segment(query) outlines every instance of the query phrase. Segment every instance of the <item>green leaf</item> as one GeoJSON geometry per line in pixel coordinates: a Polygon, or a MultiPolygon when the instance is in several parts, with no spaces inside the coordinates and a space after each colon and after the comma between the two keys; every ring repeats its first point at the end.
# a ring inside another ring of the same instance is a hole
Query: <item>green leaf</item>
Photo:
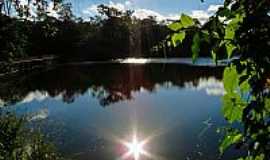
{"type": "Polygon", "coordinates": [[[269,98],[265,98],[264,102],[265,100],[265,107],[268,112],[270,112],[270,99],[269,98]]]}
{"type": "Polygon", "coordinates": [[[214,51],[213,49],[211,52],[213,62],[216,63],[217,63],[217,56],[215,52],[214,51]]]}
{"type": "Polygon", "coordinates": [[[238,74],[235,66],[230,66],[232,67],[227,67],[224,71],[223,80],[225,91],[228,93],[232,93],[237,89],[239,82],[238,74]]]}
{"type": "Polygon", "coordinates": [[[264,154],[260,154],[260,155],[255,157],[255,160],[264,160],[265,159],[265,155],[264,154]]]}
{"type": "Polygon", "coordinates": [[[244,93],[245,93],[249,92],[251,88],[249,83],[249,79],[246,79],[245,81],[241,83],[240,88],[241,92],[244,93]]]}
{"type": "Polygon", "coordinates": [[[185,38],[186,34],[185,32],[181,32],[173,34],[172,38],[172,42],[175,48],[179,43],[182,43],[185,38]]]}
{"type": "Polygon", "coordinates": [[[170,48],[171,46],[171,42],[169,41],[168,40],[167,44],[170,48]]]}
{"type": "Polygon", "coordinates": [[[231,16],[232,13],[231,12],[228,8],[224,7],[223,7],[219,8],[219,10],[217,11],[217,15],[221,17],[227,17],[231,16]]]}
{"type": "Polygon", "coordinates": [[[202,30],[202,33],[209,36],[209,31],[205,30],[202,30]]]}
{"type": "Polygon", "coordinates": [[[245,15],[243,14],[239,14],[241,13],[237,14],[236,15],[229,24],[230,25],[237,25],[237,26],[241,23],[243,22],[245,15]]]}
{"type": "Polygon", "coordinates": [[[200,50],[200,37],[199,33],[196,33],[193,38],[193,41],[191,49],[192,51],[192,56],[193,64],[195,62],[198,57],[200,50]]]}
{"type": "Polygon", "coordinates": [[[220,38],[219,33],[218,33],[214,31],[214,32],[211,33],[213,37],[219,39],[220,38]]]}
{"type": "Polygon", "coordinates": [[[246,104],[242,101],[240,96],[238,94],[234,93],[227,93],[224,97],[223,95],[223,100],[222,98],[223,104],[222,111],[224,116],[227,120],[230,123],[234,123],[232,122],[238,121],[240,122],[242,120],[243,110],[245,108],[246,104]]]}
{"type": "Polygon", "coordinates": [[[225,46],[225,45],[227,41],[223,40],[221,40],[219,44],[219,46],[220,48],[224,46],[225,46]]]}
{"type": "Polygon", "coordinates": [[[236,131],[232,131],[234,132],[231,132],[226,135],[219,148],[220,153],[223,154],[226,149],[229,149],[227,148],[234,144],[240,142],[243,137],[242,134],[236,131]]]}
{"type": "Polygon", "coordinates": [[[177,31],[183,28],[182,24],[180,22],[177,22],[173,23],[169,25],[168,24],[168,28],[174,31],[177,31]]]}
{"type": "Polygon", "coordinates": [[[231,21],[227,26],[225,30],[225,36],[224,38],[228,40],[233,40],[235,37],[235,32],[239,29],[240,23],[244,22],[243,21],[244,15],[237,14],[231,21]]]}
{"type": "Polygon", "coordinates": [[[237,29],[233,26],[228,25],[225,30],[225,37],[224,38],[228,40],[233,40],[235,36],[235,29],[237,29]]]}
{"type": "Polygon", "coordinates": [[[195,23],[191,17],[184,14],[182,14],[181,17],[181,22],[183,27],[186,28],[190,27],[194,25],[195,25],[195,23]]]}
{"type": "Polygon", "coordinates": [[[225,47],[226,45],[227,54],[228,58],[231,58],[233,51],[237,48],[234,44],[230,43],[226,43],[225,47]]]}
{"type": "Polygon", "coordinates": [[[240,74],[239,75],[236,69],[236,66],[231,66],[229,67],[228,67],[224,70],[223,81],[226,94],[223,98],[223,106],[222,111],[224,115],[225,118],[231,123],[238,121],[240,122],[242,119],[243,111],[247,105],[247,100],[241,96],[250,91],[250,86],[248,82],[248,78],[240,84],[240,78],[241,76],[245,76],[246,73],[244,72],[240,74]]]}
{"type": "Polygon", "coordinates": [[[209,43],[210,41],[209,37],[210,35],[208,31],[207,30],[203,30],[202,32],[203,40],[209,43]]]}
{"type": "Polygon", "coordinates": [[[257,157],[252,156],[248,156],[248,157],[237,159],[240,160],[265,160],[265,155],[264,154],[260,154],[260,155],[255,156],[257,157]]]}
{"type": "Polygon", "coordinates": [[[180,20],[180,22],[175,22],[169,25],[168,24],[168,28],[174,31],[178,31],[182,29],[183,28],[187,28],[192,26],[196,24],[195,23],[193,19],[191,17],[184,14],[182,14],[180,20]]]}

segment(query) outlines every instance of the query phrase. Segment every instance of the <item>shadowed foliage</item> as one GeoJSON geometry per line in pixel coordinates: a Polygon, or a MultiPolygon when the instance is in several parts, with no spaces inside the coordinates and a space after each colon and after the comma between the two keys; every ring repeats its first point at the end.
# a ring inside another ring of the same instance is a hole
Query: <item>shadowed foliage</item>
{"type": "Polygon", "coordinates": [[[172,24],[169,27],[176,33],[171,37],[174,44],[178,43],[184,40],[187,33],[193,35],[193,44],[190,46],[193,53],[193,59],[195,62],[201,51],[202,43],[207,43],[211,46],[209,49],[214,60],[220,59],[220,50],[225,50],[228,58],[236,56],[237,58],[225,69],[223,79],[226,93],[223,99],[223,106],[222,110],[224,117],[231,125],[224,129],[226,134],[223,141],[220,146],[220,151],[222,155],[229,147],[234,146],[244,151],[246,155],[238,158],[242,160],[261,160],[270,158],[270,149],[269,145],[270,141],[269,102],[270,93],[269,86],[269,71],[270,63],[269,59],[270,41],[270,15],[270,2],[267,0],[253,1],[255,0],[224,0],[224,6],[220,8],[215,15],[211,17],[208,23],[204,26],[199,25],[186,15],[182,15],[180,21],[172,24]]]}

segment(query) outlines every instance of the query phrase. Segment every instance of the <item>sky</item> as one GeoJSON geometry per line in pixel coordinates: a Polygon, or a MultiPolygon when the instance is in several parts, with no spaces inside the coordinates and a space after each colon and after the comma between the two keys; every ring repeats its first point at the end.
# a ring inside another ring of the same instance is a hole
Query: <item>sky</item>
{"type": "MultiPolygon", "coordinates": [[[[201,0],[65,0],[63,1],[72,4],[73,13],[75,13],[76,17],[80,17],[87,21],[92,17],[98,14],[97,5],[104,4],[110,7],[113,7],[121,11],[129,10],[133,10],[134,12],[132,16],[141,19],[147,18],[150,16],[156,17],[156,21],[171,20],[175,20],[179,19],[180,15],[184,13],[194,18],[198,18],[201,23],[205,23],[209,17],[213,15],[223,3],[224,0],[206,0],[202,4],[201,0]]],[[[53,2],[49,2],[48,11],[50,16],[58,17],[57,11],[54,10],[53,2]]],[[[30,11],[32,16],[36,17],[35,11],[37,10],[36,6],[32,5],[30,11]]],[[[20,0],[21,4],[28,4],[28,0],[20,0]]]]}
{"type": "Polygon", "coordinates": [[[156,16],[157,20],[161,20],[169,18],[170,19],[174,19],[180,15],[181,13],[185,13],[192,16],[192,17],[200,19],[201,21],[205,21],[209,16],[213,14],[216,9],[223,3],[223,0],[207,0],[203,3],[199,0],[65,0],[72,3],[75,14],[82,17],[86,18],[97,14],[96,7],[100,4],[106,4],[113,7],[117,8],[121,10],[130,9],[135,11],[134,15],[138,18],[145,18],[150,15],[156,16]]]}

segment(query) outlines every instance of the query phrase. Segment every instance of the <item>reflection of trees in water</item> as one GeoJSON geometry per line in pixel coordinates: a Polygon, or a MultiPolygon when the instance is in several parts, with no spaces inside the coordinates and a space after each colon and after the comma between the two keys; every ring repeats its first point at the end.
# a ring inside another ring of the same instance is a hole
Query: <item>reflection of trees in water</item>
{"type": "Polygon", "coordinates": [[[200,78],[216,77],[217,79],[221,79],[223,68],[219,67],[213,68],[174,64],[158,64],[136,65],[110,64],[101,64],[97,65],[64,66],[40,73],[33,73],[27,76],[25,75],[18,75],[11,78],[7,81],[1,80],[7,83],[1,83],[0,98],[8,105],[21,101],[31,92],[38,91],[46,93],[51,97],[57,97],[61,96],[64,102],[71,103],[79,96],[85,93],[90,89],[92,91],[92,95],[98,99],[103,107],[110,104],[125,100],[132,99],[132,93],[142,89],[152,92],[155,90],[157,85],[164,85],[169,82],[174,86],[185,87],[186,82],[193,82],[194,86],[198,85],[200,78]]]}

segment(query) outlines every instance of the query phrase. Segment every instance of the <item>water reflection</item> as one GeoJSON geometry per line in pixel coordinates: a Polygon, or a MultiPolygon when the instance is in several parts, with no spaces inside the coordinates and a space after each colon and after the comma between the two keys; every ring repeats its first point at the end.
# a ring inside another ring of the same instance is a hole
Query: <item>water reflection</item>
{"type": "Polygon", "coordinates": [[[135,133],[132,135],[132,139],[129,141],[123,141],[125,140],[120,141],[126,148],[127,150],[121,157],[120,159],[122,160],[129,159],[131,158],[135,160],[139,160],[142,156],[149,156],[150,158],[150,153],[149,153],[145,150],[145,146],[146,146],[148,141],[146,140],[139,140],[137,136],[137,133],[135,133]]]}
{"type": "Polygon", "coordinates": [[[219,80],[214,77],[211,77],[207,78],[200,78],[197,83],[197,84],[192,83],[194,82],[186,82],[185,84],[185,88],[187,88],[198,91],[204,90],[208,95],[213,96],[223,96],[225,93],[225,91],[223,83],[219,80]]]}
{"type": "Polygon", "coordinates": [[[33,73],[29,75],[19,75],[12,77],[0,79],[0,97],[2,104],[9,105],[17,103],[26,103],[34,101],[42,101],[49,97],[62,100],[67,103],[72,103],[78,97],[90,91],[90,94],[98,99],[102,106],[107,106],[120,101],[133,99],[132,93],[144,90],[151,92],[153,92],[161,86],[176,86],[180,88],[188,88],[200,90],[205,89],[208,94],[213,95],[217,94],[218,95],[223,94],[224,90],[221,81],[220,83],[223,68],[203,67],[174,64],[150,64],[146,65],[118,64],[95,64],[91,65],[84,65],[64,66],[49,70],[46,71],[33,73]]]}
{"type": "MultiPolygon", "coordinates": [[[[76,65],[62,66],[47,70],[34,72],[30,74],[16,75],[6,78],[2,77],[0,85],[0,98],[4,104],[13,108],[19,113],[27,112],[30,114],[29,118],[33,124],[42,121],[39,127],[49,140],[55,143],[62,153],[68,158],[81,160],[94,159],[108,160],[120,158],[126,154],[134,158],[147,159],[175,160],[180,159],[209,159],[215,160],[219,158],[218,143],[220,136],[216,134],[216,128],[225,124],[220,111],[220,95],[224,94],[222,79],[223,67],[194,66],[177,64],[94,64],[86,65],[76,65]],[[137,131],[134,132],[134,125],[137,131]]],[[[225,159],[234,155],[230,154],[225,159]]]]}

